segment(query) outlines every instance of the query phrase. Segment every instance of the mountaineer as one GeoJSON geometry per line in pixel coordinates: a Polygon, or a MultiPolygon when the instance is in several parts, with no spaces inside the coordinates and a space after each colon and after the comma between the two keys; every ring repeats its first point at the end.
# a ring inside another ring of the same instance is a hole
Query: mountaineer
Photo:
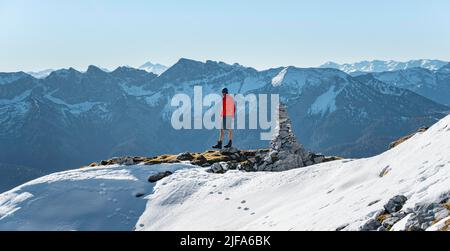
{"type": "Polygon", "coordinates": [[[235,104],[234,100],[232,96],[228,94],[228,89],[223,87],[222,92],[222,106],[221,117],[222,121],[220,129],[220,134],[219,139],[216,145],[212,146],[212,148],[218,149],[222,149],[222,143],[224,139],[224,130],[228,130],[228,144],[223,147],[228,148],[232,147],[232,130],[234,117],[236,110],[235,104]]]}

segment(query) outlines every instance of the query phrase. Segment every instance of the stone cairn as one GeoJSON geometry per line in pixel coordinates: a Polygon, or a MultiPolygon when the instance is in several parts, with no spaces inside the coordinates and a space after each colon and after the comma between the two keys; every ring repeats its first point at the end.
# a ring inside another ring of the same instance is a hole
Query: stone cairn
{"type": "Polygon", "coordinates": [[[270,144],[270,150],[263,159],[263,161],[256,166],[257,171],[282,171],[311,165],[323,162],[325,158],[323,155],[317,155],[306,150],[297,140],[292,130],[291,120],[288,115],[286,106],[284,104],[280,104],[279,109],[279,115],[277,132],[274,136],[270,144]]]}

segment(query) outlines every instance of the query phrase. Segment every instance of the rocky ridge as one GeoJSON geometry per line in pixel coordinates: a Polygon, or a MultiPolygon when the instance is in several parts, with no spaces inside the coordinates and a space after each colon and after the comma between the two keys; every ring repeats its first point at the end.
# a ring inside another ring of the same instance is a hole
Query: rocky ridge
{"type": "Polygon", "coordinates": [[[283,171],[340,159],[340,157],[332,156],[327,156],[320,154],[313,153],[305,149],[298,141],[292,129],[292,125],[285,105],[281,104],[279,107],[278,129],[271,142],[269,149],[246,150],[240,150],[234,147],[217,150],[211,150],[201,153],[194,153],[186,152],[175,155],[168,154],[151,157],[133,157],[129,156],[123,157],[117,157],[107,160],[91,163],[90,167],[97,166],[112,165],[116,164],[121,165],[134,165],[139,164],[150,165],[166,163],[188,163],[202,167],[210,167],[209,171],[216,173],[223,173],[231,169],[236,169],[246,171],[283,171]]]}

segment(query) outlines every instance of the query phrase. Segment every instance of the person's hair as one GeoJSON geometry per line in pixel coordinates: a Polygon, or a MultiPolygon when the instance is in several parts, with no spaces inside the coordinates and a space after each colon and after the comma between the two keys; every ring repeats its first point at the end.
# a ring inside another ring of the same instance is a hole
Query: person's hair
{"type": "Polygon", "coordinates": [[[227,88],[223,88],[222,90],[222,94],[228,94],[228,89],[227,88]]]}

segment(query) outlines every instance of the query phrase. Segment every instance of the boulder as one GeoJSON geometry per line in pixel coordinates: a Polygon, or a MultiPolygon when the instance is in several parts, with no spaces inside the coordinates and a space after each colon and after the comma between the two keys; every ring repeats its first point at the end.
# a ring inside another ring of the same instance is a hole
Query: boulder
{"type": "Polygon", "coordinates": [[[172,172],[168,171],[163,171],[165,172],[160,172],[156,174],[150,176],[148,179],[149,182],[152,183],[156,182],[172,174],[172,172]]]}
{"type": "Polygon", "coordinates": [[[247,160],[239,164],[238,165],[238,170],[241,170],[249,172],[256,171],[255,167],[255,163],[250,159],[248,160],[247,160]]]}
{"type": "Polygon", "coordinates": [[[208,163],[207,162],[208,160],[202,155],[200,155],[195,158],[196,159],[191,160],[191,164],[201,166],[203,166],[208,163]]]}
{"type": "Polygon", "coordinates": [[[210,169],[209,170],[210,172],[215,173],[219,173],[221,174],[226,172],[229,168],[228,169],[228,164],[224,162],[219,162],[221,163],[216,163],[212,164],[210,169]]]}
{"type": "Polygon", "coordinates": [[[111,159],[107,161],[102,161],[101,164],[104,165],[110,165],[114,164],[123,165],[132,165],[136,164],[133,157],[126,156],[124,157],[114,157],[111,159]]]}
{"type": "Polygon", "coordinates": [[[403,206],[407,200],[407,199],[405,196],[401,195],[397,195],[390,199],[386,205],[384,205],[384,209],[389,213],[391,214],[399,211],[403,206]]]}
{"type": "Polygon", "coordinates": [[[194,159],[193,155],[191,153],[187,152],[183,153],[182,153],[177,156],[176,159],[180,161],[190,161],[194,159]]]}
{"type": "Polygon", "coordinates": [[[360,230],[363,231],[374,231],[378,230],[379,227],[381,227],[381,223],[377,220],[375,219],[371,219],[365,223],[361,228],[360,230]]]}

